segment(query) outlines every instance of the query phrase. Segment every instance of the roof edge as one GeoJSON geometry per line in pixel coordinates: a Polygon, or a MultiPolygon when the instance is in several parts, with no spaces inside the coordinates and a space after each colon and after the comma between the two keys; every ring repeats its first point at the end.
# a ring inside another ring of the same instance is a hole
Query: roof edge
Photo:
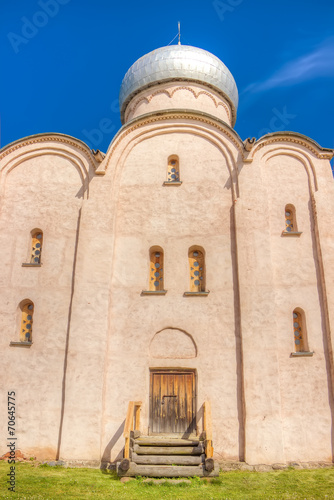
{"type": "Polygon", "coordinates": [[[22,142],[28,141],[36,138],[51,137],[57,137],[74,141],[80,144],[82,149],[85,149],[90,156],[94,158],[93,152],[87,144],[82,140],[70,135],[56,132],[46,132],[42,133],[34,134],[17,139],[7,144],[0,149],[0,159],[5,151],[22,142]]]}
{"type": "Polygon", "coordinates": [[[127,128],[132,126],[137,123],[151,117],[157,116],[157,117],[171,114],[178,113],[197,116],[202,116],[203,118],[207,118],[218,123],[220,125],[225,127],[235,136],[236,140],[240,142],[240,147],[243,147],[243,142],[236,130],[232,127],[226,122],[208,113],[191,109],[183,108],[171,108],[163,110],[150,112],[136,117],[124,124],[122,126],[115,135],[109,145],[106,155],[107,156],[109,152],[118,138],[127,128]]]}
{"type": "Polygon", "coordinates": [[[330,148],[325,148],[321,146],[313,139],[305,135],[298,132],[290,131],[278,131],[266,134],[255,141],[254,148],[258,145],[263,141],[272,137],[287,136],[292,137],[296,137],[300,139],[302,139],[306,142],[310,143],[320,151],[324,153],[332,154],[331,158],[332,157],[334,156],[334,149],[330,148]]]}

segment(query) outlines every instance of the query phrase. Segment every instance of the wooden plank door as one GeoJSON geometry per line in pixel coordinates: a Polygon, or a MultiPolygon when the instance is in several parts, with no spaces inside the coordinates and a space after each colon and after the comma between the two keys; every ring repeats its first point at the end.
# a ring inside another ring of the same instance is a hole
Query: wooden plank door
{"type": "Polygon", "coordinates": [[[192,433],[196,431],[196,425],[195,412],[196,408],[195,393],[195,376],[194,372],[166,371],[153,371],[151,375],[150,414],[150,432],[154,434],[165,433],[172,433],[177,434],[192,433]]]}

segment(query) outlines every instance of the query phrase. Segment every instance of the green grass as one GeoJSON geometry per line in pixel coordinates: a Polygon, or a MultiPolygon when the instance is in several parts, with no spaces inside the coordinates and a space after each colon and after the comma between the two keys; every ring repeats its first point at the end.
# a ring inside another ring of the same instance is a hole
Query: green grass
{"type": "Polygon", "coordinates": [[[16,493],[7,490],[6,475],[9,471],[8,462],[0,462],[0,499],[38,500],[69,499],[92,499],[165,500],[230,500],[234,499],[243,500],[305,500],[321,499],[334,500],[334,468],[328,469],[306,470],[289,470],[258,473],[234,471],[221,473],[220,477],[207,482],[197,478],[193,478],[190,484],[181,484],[177,485],[144,483],[142,477],[124,484],[112,473],[107,473],[100,470],[92,469],[37,466],[33,463],[16,463],[16,493]]]}

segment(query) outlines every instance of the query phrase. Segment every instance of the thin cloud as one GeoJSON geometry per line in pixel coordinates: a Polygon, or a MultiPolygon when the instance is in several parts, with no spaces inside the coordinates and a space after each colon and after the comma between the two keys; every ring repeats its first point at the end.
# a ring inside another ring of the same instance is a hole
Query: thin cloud
{"type": "Polygon", "coordinates": [[[332,37],[323,42],[323,44],[311,52],[305,55],[295,59],[289,62],[283,66],[276,72],[264,81],[251,83],[243,90],[242,94],[249,93],[257,93],[269,90],[276,87],[291,86],[320,77],[334,75],[334,38],[332,37]]]}

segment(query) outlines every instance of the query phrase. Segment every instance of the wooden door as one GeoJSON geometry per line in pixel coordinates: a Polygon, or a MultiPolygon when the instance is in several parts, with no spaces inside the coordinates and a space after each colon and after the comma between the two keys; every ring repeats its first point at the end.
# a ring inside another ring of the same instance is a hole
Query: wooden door
{"type": "Polygon", "coordinates": [[[195,376],[194,372],[166,371],[152,371],[150,385],[150,433],[154,434],[165,433],[183,434],[196,432],[196,422],[195,413],[196,409],[195,392],[195,376]]]}

